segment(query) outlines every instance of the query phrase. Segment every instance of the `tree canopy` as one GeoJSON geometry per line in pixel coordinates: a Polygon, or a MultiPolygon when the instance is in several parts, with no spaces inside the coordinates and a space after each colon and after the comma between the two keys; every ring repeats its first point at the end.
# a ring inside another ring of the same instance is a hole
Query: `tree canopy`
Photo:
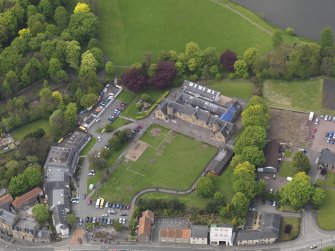
{"type": "Polygon", "coordinates": [[[209,177],[201,177],[197,183],[196,188],[196,193],[203,197],[209,197],[213,196],[215,188],[214,184],[211,178],[209,177]]]}

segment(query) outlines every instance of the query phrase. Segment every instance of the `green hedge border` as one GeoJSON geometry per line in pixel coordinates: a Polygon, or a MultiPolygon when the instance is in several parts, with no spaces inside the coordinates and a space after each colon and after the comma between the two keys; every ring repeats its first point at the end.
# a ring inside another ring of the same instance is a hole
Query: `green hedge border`
{"type": "Polygon", "coordinates": [[[152,105],[147,111],[143,112],[143,114],[139,115],[136,116],[136,120],[138,120],[143,119],[151,114],[151,113],[164,98],[169,95],[169,90],[167,91],[152,105]]]}

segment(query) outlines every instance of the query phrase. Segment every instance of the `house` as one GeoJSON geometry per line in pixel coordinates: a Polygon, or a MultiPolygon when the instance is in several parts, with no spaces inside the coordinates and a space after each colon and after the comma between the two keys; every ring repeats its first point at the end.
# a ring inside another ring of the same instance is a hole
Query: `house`
{"type": "Polygon", "coordinates": [[[15,225],[19,220],[19,216],[12,213],[12,212],[2,209],[0,209],[0,232],[1,232],[9,236],[13,236],[13,229],[15,225]]]}
{"type": "Polygon", "coordinates": [[[21,218],[20,218],[13,229],[13,237],[22,239],[27,241],[31,241],[31,242],[35,241],[35,236],[37,229],[37,224],[33,219],[21,218]]]}
{"type": "Polygon", "coordinates": [[[190,244],[207,245],[208,243],[209,237],[208,239],[209,230],[208,226],[197,225],[193,225],[191,228],[191,231],[190,244]]]}
{"type": "Polygon", "coordinates": [[[44,243],[49,244],[51,241],[51,235],[50,231],[41,229],[42,230],[37,230],[36,232],[35,239],[35,243],[44,243]]]}
{"type": "Polygon", "coordinates": [[[281,159],[280,149],[280,145],[278,141],[273,140],[268,142],[265,148],[264,153],[266,159],[264,164],[263,167],[257,169],[258,172],[271,173],[277,173],[278,171],[279,162],[281,159]]]}
{"type": "Polygon", "coordinates": [[[66,218],[67,213],[65,208],[64,205],[58,205],[54,207],[52,211],[52,218],[54,226],[55,226],[56,232],[58,234],[62,237],[68,237],[69,233],[69,229],[66,218]]]}
{"type": "Polygon", "coordinates": [[[149,210],[143,212],[141,218],[140,216],[139,223],[137,236],[137,240],[141,242],[150,241],[151,239],[151,229],[154,222],[154,213],[149,210]]]}
{"type": "Polygon", "coordinates": [[[318,165],[318,167],[319,169],[326,168],[329,170],[334,170],[335,166],[335,153],[331,151],[327,148],[325,148],[321,150],[321,154],[319,158],[318,165]]]}
{"type": "Polygon", "coordinates": [[[211,173],[217,176],[220,175],[220,174],[224,168],[233,156],[233,152],[227,149],[224,149],[218,153],[211,161],[208,165],[206,169],[206,171],[211,173]]]}
{"type": "Polygon", "coordinates": [[[186,93],[188,93],[194,96],[201,96],[202,98],[212,102],[219,102],[221,93],[219,92],[206,87],[192,82],[187,80],[184,80],[182,87],[183,91],[186,93]]]}
{"type": "Polygon", "coordinates": [[[41,188],[37,187],[20,196],[15,199],[12,203],[13,207],[17,209],[19,209],[25,206],[35,204],[37,200],[38,197],[39,199],[42,195],[43,197],[43,191],[41,188]]]}
{"type": "Polygon", "coordinates": [[[271,244],[277,241],[279,237],[280,226],[281,218],[280,214],[266,213],[262,213],[259,226],[255,229],[247,230],[242,230],[238,232],[236,240],[236,245],[252,245],[271,244]]]}
{"type": "Polygon", "coordinates": [[[191,233],[191,229],[184,229],[166,228],[162,228],[159,232],[159,238],[160,242],[167,243],[189,243],[190,241],[191,233]]]}
{"type": "Polygon", "coordinates": [[[234,241],[234,238],[233,225],[228,224],[225,224],[221,225],[211,225],[210,230],[210,245],[221,245],[232,246],[234,241]]]}
{"type": "Polygon", "coordinates": [[[0,208],[3,209],[8,210],[9,212],[11,203],[13,200],[13,199],[11,195],[9,194],[7,194],[3,196],[0,199],[0,208]]]}

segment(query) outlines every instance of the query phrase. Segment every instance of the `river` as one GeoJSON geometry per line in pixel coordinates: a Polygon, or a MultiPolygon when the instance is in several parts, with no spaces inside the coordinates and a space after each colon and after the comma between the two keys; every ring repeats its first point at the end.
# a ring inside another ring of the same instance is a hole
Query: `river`
{"type": "Polygon", "coordinates": [[[325,27],[329,26],[335,31],[335,0],[232,0],[235,2],[249,9],[271,23],[283,29],[290,27],[294,28],[297,34],[304,37],[315,40],[319,40],[320,33],[325,27]]]}

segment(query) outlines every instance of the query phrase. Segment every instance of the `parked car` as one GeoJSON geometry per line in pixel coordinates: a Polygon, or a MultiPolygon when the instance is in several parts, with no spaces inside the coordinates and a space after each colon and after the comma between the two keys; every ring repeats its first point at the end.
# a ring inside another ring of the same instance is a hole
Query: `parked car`
{"type": "Polygon", "coordinates": [[[315,125],[318,125],[319,124],[319,120],[318,117],[315,121],[315,125]]]}
{"type": "Polygon", "coordinates": [[[83,199],[86,199],[86,193],[83,193],[82,196],[83,199]]]}
{"type": "Polygon", "coordinates": [[[93,216],[92,223],[96,223],[96,218],[94,217],[93,216]]]}
{"type": "Polygon", "coordinates": [[[125,213],[123,213],[119,216],[127,216],[127,214],[125,213]]]}
{"type": "Polygon", "coordinates": [[[105,207],[106,208],[110,207],[109,206],[109,202],[106,202],[105,207]]]}
{"type": "Polygon", "coordinates": [[[273,201],[273,202],[272,206],[275,207],[276,207],[276,201],[273,201]]]}
{"type": "Polygon", "coordinates": [[[95,176],[95,173],[90,172],[89,171],[88,176],[95,176]]]}
{"type": "Polygon", "coordinates": [[[107,217],[109,215],[107,213],[103,213],[102,216],[103,217],[107,217]]]}
{"type": "Polygon", "coordinates": [[[96,121],[97,123],[101,121],[101,118],[97,118],[96,121]]]}
{"type": "Polygon", "coordinates": [[[111,225],[111,219],[108,219],[107,224],[107,225],[111,225]]]}
{"type": "Polygon", "coordinates": [[[87,202],[88,205],[91,205],[92,201],[90,197],[88,197],[87,202]]]}
{"type": "Polygon", "coordinates": [[[325,115],[324,118],[325,121],[328,120],[328,115],[325,115]]]}
{"type": "Polygon", "coordinates": [[[310,249],[314,249],[318,247],[317,245],[312,245],[311,244],[310,249]]]}
{"type": "Polygon", "coordinates": [[[102,137],[98,136],[98,141],[101,142],[102,141],[102,137]]]}

